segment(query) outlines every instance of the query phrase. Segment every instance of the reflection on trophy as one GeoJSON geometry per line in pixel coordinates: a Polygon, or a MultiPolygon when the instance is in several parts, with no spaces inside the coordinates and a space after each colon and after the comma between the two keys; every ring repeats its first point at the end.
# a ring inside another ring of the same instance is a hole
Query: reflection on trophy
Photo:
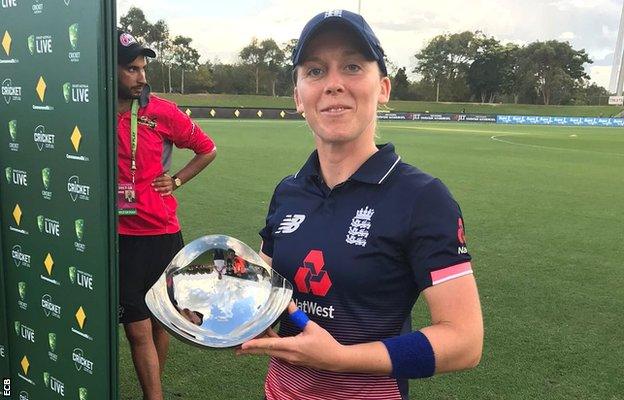
{"type": "Polygon", "coordinates": [[[269,267],[256,252],[235,238],[222,235],[212,235],[199,238],[185,246],[174,258],[158,280],[146,295],[146,303],[154,317],[174,336],[185,342],[205,348],[223,348],[236,346],[261,334],[274,322],[286,308],[292,296],[292,284],[269,267]]]}

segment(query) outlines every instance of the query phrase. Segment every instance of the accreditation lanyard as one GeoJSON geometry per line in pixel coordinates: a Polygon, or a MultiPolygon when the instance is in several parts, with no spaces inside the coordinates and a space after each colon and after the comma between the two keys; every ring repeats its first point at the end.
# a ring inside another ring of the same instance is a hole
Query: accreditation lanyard
{"type": "Polygon", "coordinates": [[[132,101],[131,112],[131,128],[130,132],[131,144],[131,166],[132,184],[136,183],[135,182],[136,164],[136,154],[138,138],[137,130],[138,128],[138,115],[139,103],[136,99],[132,101]]]}

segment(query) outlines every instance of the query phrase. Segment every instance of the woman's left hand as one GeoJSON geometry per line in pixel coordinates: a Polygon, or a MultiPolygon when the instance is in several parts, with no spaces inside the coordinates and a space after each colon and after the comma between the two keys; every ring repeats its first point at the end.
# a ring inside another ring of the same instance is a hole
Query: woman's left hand
{"type": "MultiPolygon", "coordinates": [[[[310,320],[299,335],[288,337],[280,337],[274,333],[268,337],[253,339],[242,344],[241,348],[236,351],[236,355],[266,355],[279,358],[292,364],[323,370],[336,371],[342,370],[345,359],[346,346],[342,345],[333,338],[330,333],[314,322],[310,320]]],[[[292,301],[287,308],[290,315],[298,309],[292,301]]]]}

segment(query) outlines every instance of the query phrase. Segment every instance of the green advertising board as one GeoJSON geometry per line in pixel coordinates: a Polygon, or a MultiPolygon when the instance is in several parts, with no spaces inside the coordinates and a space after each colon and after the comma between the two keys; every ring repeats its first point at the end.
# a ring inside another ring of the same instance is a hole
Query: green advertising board
{"type": "Polygon", "coordinates": [[[114,76],[113,53],[114,4],[109,0],[0,0],[0,243],[2,251],[0,282],[0,378],[9,380],[11,398],[23,400],[52,399],[106,400],[117,398],[117,275],[114,199],[115,156],[114,151],[114,76]]]}

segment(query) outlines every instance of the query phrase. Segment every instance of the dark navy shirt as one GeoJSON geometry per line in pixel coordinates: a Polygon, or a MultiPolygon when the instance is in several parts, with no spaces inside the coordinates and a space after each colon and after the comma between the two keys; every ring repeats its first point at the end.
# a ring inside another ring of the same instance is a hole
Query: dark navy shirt
{"type": "MultiPolygon", "coordinates": [[[[260,233],[263,240],[262,252],[272,258],[272,267],[294,285],[294,302],[314,321],[323,327],[339,342],[346,345],[376,341],[411,331],[411,310],[421,291],[432,285],[472,273],[469,255],[466,248],[460,208],[441,181],[400,160],[391,143],[380,147],[347,181],[329,189],[322,179],[316,150],[299,172],[282,180],[275,189],[264,228],[260,233]]],[[[407,381],[373,375],[336,373],[295,366],[272,358],[265,388],[267,399],[407,399],[407,381]]],[[[300,331],[286,318],[282,318],[280,332],[282,336],[297,335],[300,331]]]]}

